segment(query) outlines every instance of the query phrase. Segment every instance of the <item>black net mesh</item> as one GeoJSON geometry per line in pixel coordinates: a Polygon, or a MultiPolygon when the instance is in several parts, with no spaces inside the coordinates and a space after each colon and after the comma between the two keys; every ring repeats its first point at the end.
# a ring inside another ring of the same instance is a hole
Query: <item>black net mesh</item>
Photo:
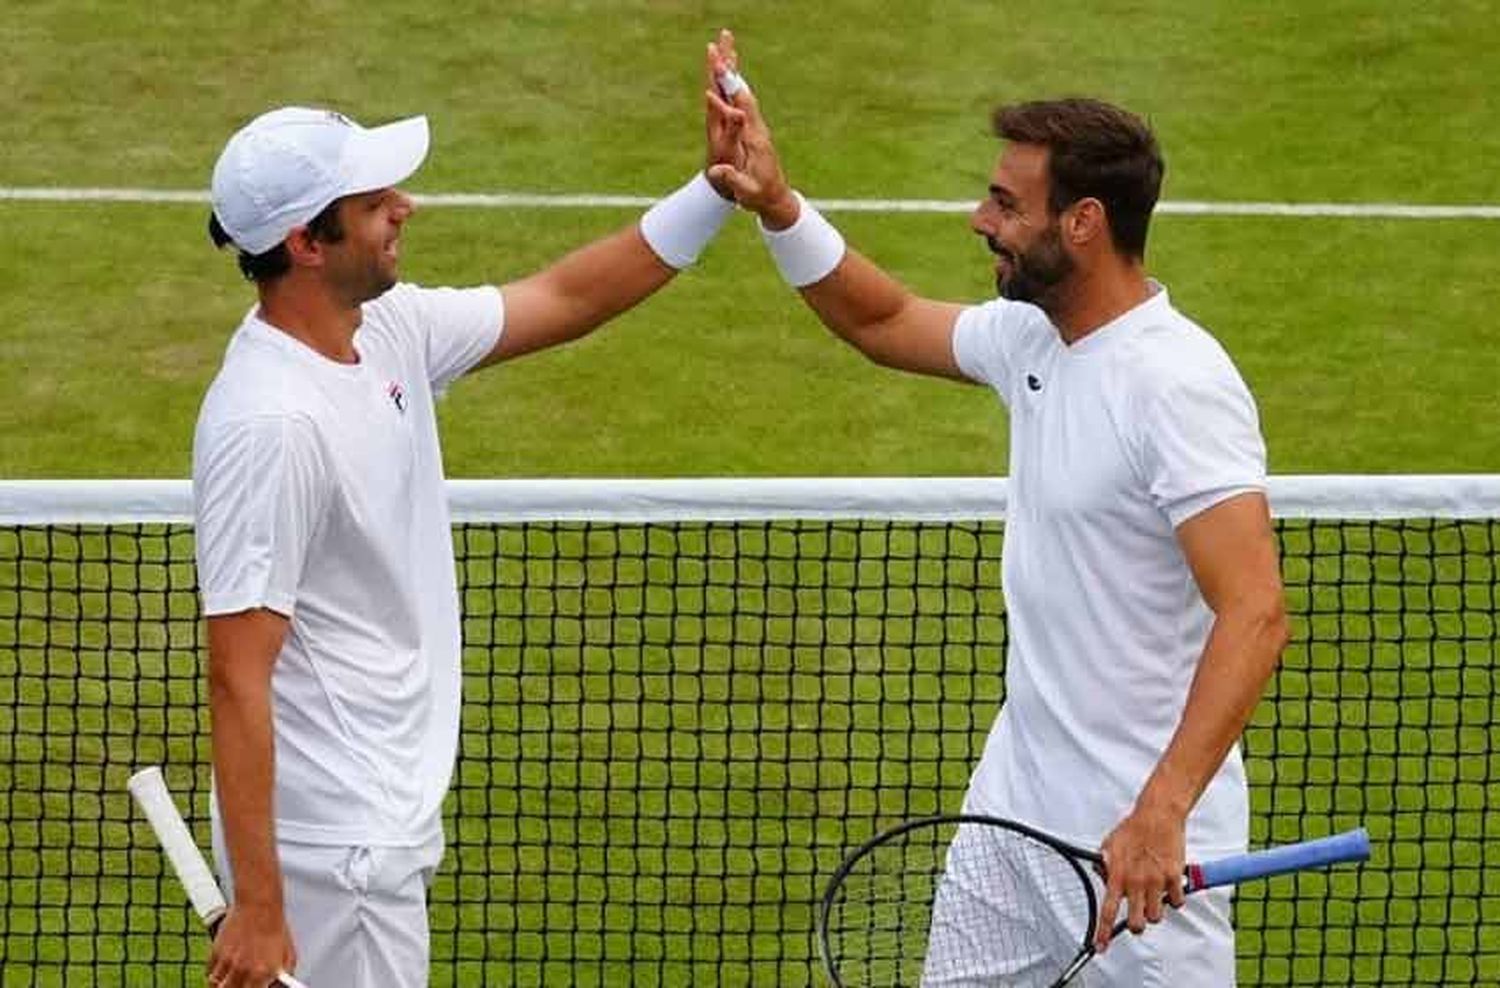
{"type": "MultiPolygon", "coordinates": [[[[432,893],[434,985],[814,985],[813,905],[845,852],[901,818],[955,811],[1001,697],[1005,628],[999,584],[1000,524],[869,522],[463,524],[455,528],[466,644],[461,755],[449,804],[450,851],[432,893]]],[[[1368,826],[1376,853],[1363,870],[1286,876],[1244,888],[1236,904],[1243,985],[1500,984],[1500,727],[1496,715],[1500,520],[1395,522],[1283,521],[1278,524],[1295,639],[1246,740],[1256,845],[1368,826]]],[[[190,527],[158,525],[0,527],[0,962],[4,985],[167,985],[201,980],[202,934],[124,790],[133,769],[160,762],[205,847],[208,749],[190,527]]]]}

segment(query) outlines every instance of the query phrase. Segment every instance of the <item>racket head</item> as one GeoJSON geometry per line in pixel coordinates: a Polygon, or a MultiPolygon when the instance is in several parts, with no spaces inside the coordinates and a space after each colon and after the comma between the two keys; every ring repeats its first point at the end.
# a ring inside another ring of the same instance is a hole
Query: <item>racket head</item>
{"type": "Polygon", "coordinates": [[[817,911],[817,944],[826,975],[837,988],[916,988],[930,964],[932,975],[962,973],[970,963],[991,967],[994,960],[955,953],[947,933],[957,923],[980,918],[967,915],[971,909],[982,909],[986,936],[998,955],[1034,969],[1035,984],[1048,985],[1089,947],[1100,901],[1091,872],[1102,869],[1101,856],[1014,821],[974,813],[916,818],[878,834],[847,856],[828,883],[817,911]],[[936,940],[930,923],[948,870],[950,849],[962,835],[958,860],[936,940]]]}

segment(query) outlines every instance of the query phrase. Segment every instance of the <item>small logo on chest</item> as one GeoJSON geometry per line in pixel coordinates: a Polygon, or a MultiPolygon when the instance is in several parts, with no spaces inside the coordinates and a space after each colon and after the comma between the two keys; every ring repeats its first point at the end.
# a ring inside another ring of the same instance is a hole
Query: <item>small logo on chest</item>
{"type": "Polygon", "coordinates": [[[1042,388],[1042,380],[1034,374],[1028,373],[1026,376],[1026,383],[1029,389],[1034,392],[1039,392],[1042,388]]]}
{"type": "Polygon", "coordinates": [[[404,415],[406,411],[406,396],[401,384],[397,381],[391,381],[386,388],[388,396],[397,410],[404,415]]]}

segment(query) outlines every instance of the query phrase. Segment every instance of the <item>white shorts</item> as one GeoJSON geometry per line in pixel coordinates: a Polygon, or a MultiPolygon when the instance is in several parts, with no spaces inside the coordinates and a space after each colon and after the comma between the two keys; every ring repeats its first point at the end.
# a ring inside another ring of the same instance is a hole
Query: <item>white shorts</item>
{"type": "MultiPolygon", "coordinates": [[[[950,847],[945,872],[934,903],[922,988],[985,988],[1052,984],[1081,946],[1087,913],[1055,906],[1040,894],[1038,880],[1029,883],[1035,894],[1031,901],[995,901],[982,894],[987,885],[977,870],[989,866],[996,856],[982,845],[994,832],[986,827],[960,827],[950,847]],[[995,946],[1012,938],[1017,924],[1047,933],[1030,941],[1056,944],[1050,950],[1032,949],[1027,956],[1007,956],[995,946]]],[[[1115,939],[1105,954],[1095,957],[1070,984],[1098,988],[1173,988],[1180,986],[1233,987],[1236,977],[1234,939],[1230,916],[1231,891],[1225,887],[1192,894],[1181,910],[1168,909],[1165,918],[1138,936],[1126,932],[1115,939]]],[[[1102,900],[1102,886],[1094,884],[1102,900]]]]}
{"type": "MultiPolygon", "coordinates": [[[[286,912],[298,960],[294,974],[310,986],[347,986],[351,988],[426,988],[431,960],[426,893],[445,850],[440,837],[418,847],[345,847],[282,842],[278,844],[286,912]]],[[[233,902],[233,880],[217,825],[214,832],[214,852],[226,898],[233,902]]]]}

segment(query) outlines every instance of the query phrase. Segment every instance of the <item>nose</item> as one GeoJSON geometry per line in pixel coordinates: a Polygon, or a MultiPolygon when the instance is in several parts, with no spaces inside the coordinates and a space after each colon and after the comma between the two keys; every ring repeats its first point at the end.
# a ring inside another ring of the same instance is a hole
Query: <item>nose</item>
{"type": "Polygon", "coordinates": [[[988,199],[981,199],[971,213],[970,218],[971,231],[981,236],[991,237],[996,229],[993,217],[994,210],[992,201],[988,199]]]}
{"type": "Polygon", "coordinates": [[[401,190],[393,190],[391,213],[393,221],[399,224],[403,222],[416,211],[416,204],[410,195],[401,190]]]}

